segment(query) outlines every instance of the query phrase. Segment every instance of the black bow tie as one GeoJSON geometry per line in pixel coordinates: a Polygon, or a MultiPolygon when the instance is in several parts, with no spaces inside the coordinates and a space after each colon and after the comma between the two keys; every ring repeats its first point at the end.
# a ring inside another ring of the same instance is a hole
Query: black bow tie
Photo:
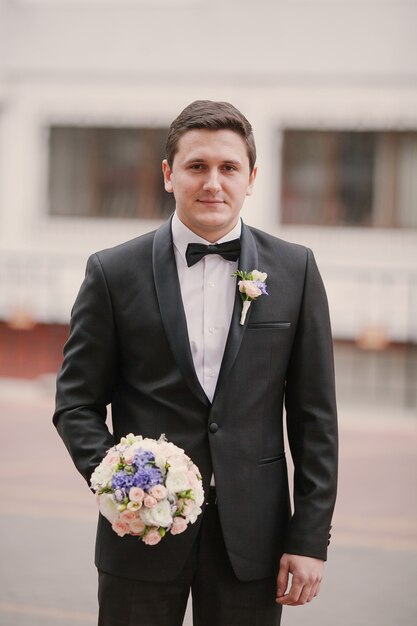
{"type": "Polygon", "coordinates": [[[217,254],[230,261],[236,261],[240,254],[240,239],[237,239],[219,244],[213,244],[207,245],[196,243],[192,243],[188,244],[186,252],[186,258],[188,267],[192,266],[201,260],[205,255],[212,254],[217,254]]]}

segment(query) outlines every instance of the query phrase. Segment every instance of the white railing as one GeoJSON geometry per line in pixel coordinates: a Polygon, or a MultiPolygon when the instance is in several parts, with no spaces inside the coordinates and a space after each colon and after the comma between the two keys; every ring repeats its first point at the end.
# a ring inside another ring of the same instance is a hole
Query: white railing
{"type": "MultiPolygon", "coordinates": [[[[321,264],[321,269],[329,299],[333,331],[335,338],[356,340],[369,330],[376,329],[384,334],[388,342],[406,342],[417,343],[417,272],[413,269],[388,269],[367,267],[362,269],[355,267],[338,267],[321,264]]],[[[84,276],[86,255],[78,253],[40,253],[17,251],[13,252],[0,252],[0,320],[10,320],[20,312],[39,322],[68,323],[72,305],[84,276]]]]}

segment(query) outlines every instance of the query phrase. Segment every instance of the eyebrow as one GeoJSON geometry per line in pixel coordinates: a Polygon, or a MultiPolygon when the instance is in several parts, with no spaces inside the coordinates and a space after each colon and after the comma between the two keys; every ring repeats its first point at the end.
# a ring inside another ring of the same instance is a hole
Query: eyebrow
{"type": "MultiPolygon", "coordinates": [[[[185,161],[185,165],[193,163],[206,163],[208,159],[198,158],[190,158],[185,161]]],[[[241,164],[240,160],[227,159],[223,161],[222,160],[222,164],[228,164],[238,166],[242,165],[241,164]]]]}

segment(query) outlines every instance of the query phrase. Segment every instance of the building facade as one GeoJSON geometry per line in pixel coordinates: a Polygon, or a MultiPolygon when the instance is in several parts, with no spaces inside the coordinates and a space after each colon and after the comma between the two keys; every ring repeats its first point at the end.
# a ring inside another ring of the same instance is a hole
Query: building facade
{"type": "Polygon", "coordinates": [[[249,224],[313,248],[326,283],[334,329],[340,397],[349,402],[375,402],[416,408],[417,345],[417,39],[412,32],[417,19],[417,3],[406,0],[261,0],[255,5],[245,0],[152,0],[3,0],[0,4],[0,343],[0,375],[39,375],[57,368],[71,310],[89,254],[156,228],[173,209],[172,198],[163,191],[160,163],[167,126],[182,108],[195,99],[228,100],[241,109],[253,124],[257,143],[259,172],[254,195],[246,201],[243,217],[249,224]]]}

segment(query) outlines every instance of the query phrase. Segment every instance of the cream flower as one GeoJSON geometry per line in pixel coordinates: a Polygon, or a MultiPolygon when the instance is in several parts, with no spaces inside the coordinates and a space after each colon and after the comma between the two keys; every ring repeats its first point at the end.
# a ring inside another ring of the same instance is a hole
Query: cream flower
{"type": "Polygon", "coordinates": [[[266,272],[261,272],[257,270],[254,270],[250,273],[252,273],[252,279],[255,281],[265,282],[268,276],[266,272]]]}
{"type": "Polygon", "coordinates": [[[119,513],[118,507],[114,501],[112,494],[108,493],[104,493],[99,496],[99,509],[101,513],[110,523],[114,523],[118,517],[119,513]]]}

